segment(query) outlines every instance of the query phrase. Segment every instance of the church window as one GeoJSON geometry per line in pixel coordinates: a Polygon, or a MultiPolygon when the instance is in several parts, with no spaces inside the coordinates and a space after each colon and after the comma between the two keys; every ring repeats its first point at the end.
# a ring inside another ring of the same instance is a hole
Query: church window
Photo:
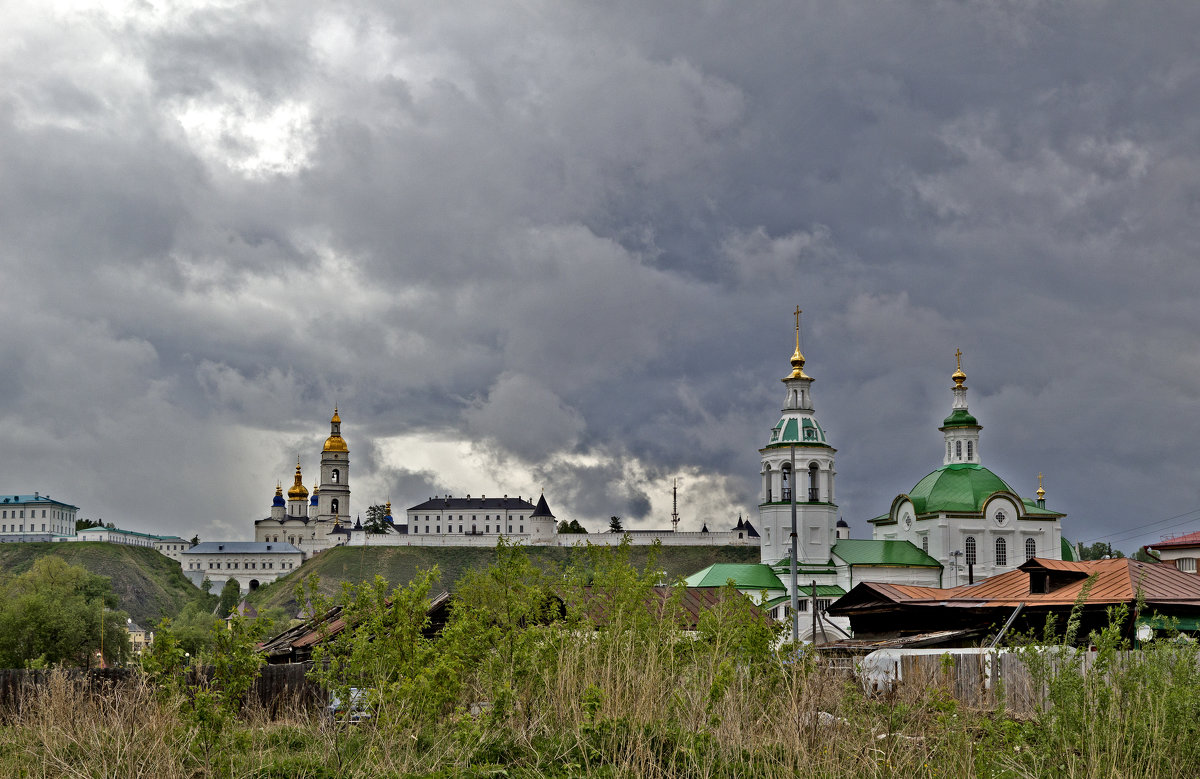
{"type": "Polygon", "coordinates": [[[967,459],[972,460],[974,456],[973,447],[973,441],[967,441],[967,459]]]}
{"type": "Polygon", "coordinates": [[[923,535],[921,538],[921,547],[923,552],[928,553],[929,551],[929,540],[928,535],[923,535]]]}
{"type": "Polygon", "coordinates": [[[962,441],[955,441],[955,457],[958,461],[962,459],[962,441]]]}
{"type": "Polygon", "coordinates": [[[972,566],[977,563],[976,546],[976,542],[974,537],[969,536],[964,540],[965,554],[965,561],[968,566],[972,566]]]}
{"type": "Polygon", "coordinates": [[[337,515],[339,512],[339,502],[336,498],[331,500],[330,509],[332,514],[337,515]]]}
{"type": "Polygon", "coordinates": [[[1007,566],[1006,540],[1002,537],[996,539],[995,544],[995,566],[1007,566]]]}
{"type": "Polygon", "coordinates": [[[809,467],[809,502],[819,502],[818,474],[818,467],[816,463],[811,463],[809,467]]]}
{"type": "Polygon", "coordinates": [[[519,528],[519,533],[522,533],[522,535],[524,531],[523,529],[523,525],[520,525],[519,528]]]}
{"type": "Polygon", "coordinates": [[[1026,560],[1033,559],[1036,555],[1036,542],[1032,537],[1026,539],[1025,544],[1026,560]]]}
{"type": "Polygon", "coordinates": [[[339,483],[340,475],[338,468],[331,471],[331,479],[332,483],[339,483]]]}

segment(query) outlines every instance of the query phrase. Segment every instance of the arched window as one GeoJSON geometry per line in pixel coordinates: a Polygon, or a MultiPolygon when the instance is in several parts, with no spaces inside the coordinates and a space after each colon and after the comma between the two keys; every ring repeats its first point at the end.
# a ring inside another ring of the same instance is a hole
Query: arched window
{"type": "Polygon", "coordinates": [[[337,515],[339,512],[339,502],[336,498],[331,500],[331,504],[330,508],[332,515],[337,515]]]}
{"type": "Polygon", "coordinates": [[[340,475],[338,468],[331,471],[331,479],[332,483],[339,483],[340,475]]]}
{"type": "Polygon", "coordinates": [[[976,549],[976,542],[974,537],[967,536],[964,543],[965,551],[965,560],[967,565],[971,566],[977,563],[976,549]]]}
{"type": "Polygon", "coordinates": [[[1007,566],[1006,540],[1002,537],[998,537],[995,542],[995,565],[998,567],[1007,566]]]}
{"type": "Polygon", "coordinates": [[[967,441],[967,459],[972,460],[974,456],[973,447],[973,441],[967,441]]]}
{"type": "Polygon", "coordinates": [[[955,441],[955,459],[960,460],[962,459],[962,441],[955,441]]]}
{"type": "Polygon", "coordinates": [[[928,553],[929,549],[929,540],[928,535],[923,535],[921,539],[921,547],[923,552],[928,553]]]}
{"type": "Polygon", "coordinates": [[[765,502],[768,503],[772,502],[771,466],[767,463],[764,467],[763,478],[764,476],[764,492],[765,502]]]}
{"type": "Polygon", "coordinates": [[[790,463],[783,463],[781,466],[781,500],[786,501],[791,501],[792,478],[791,467],[790,463]]]}
{"type": "Polygon", "coordinates": [[[819,501],[818,472],[818,465],[812,462],[809,467],[809,502],[815,502],[819,501]]]}
{"type": "Polygon", "coordinates": [[[1025,546],[1026,560],[1033,559],[1036,555],[1036,541],[1032,538],[1027,538],[1025,542],[1025,546]]]}
{"type": "Polygon", "coordinates": [[[946,459],[950,459],[952,455],[951,443],[948,440],[946,443],[946,459]]]}

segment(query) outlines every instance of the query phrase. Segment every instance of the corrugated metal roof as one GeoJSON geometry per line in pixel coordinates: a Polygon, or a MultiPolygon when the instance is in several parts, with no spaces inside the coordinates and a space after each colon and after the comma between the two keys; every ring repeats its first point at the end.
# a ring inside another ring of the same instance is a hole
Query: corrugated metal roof
{"type": "Polygon", "coordinates": [[[1126,558],[1094,561],[1072,562],[1035,558],[1018,569],[994,576],[976,584],[944,589],[938,588],[864,582],[857,587],[869,588],[884,600],[896,603],[924,603],[951,606],[973,606],[1014,607],[1021,603],[1031,606],[1057,606],[1074,604],[1091,577],[1095,577],[1088,592],[1087,603],[1099,605],[1134,601],[1140,592],[1148,604],[1167,603],[1200,605],[1200,576],[1182,572],[1170,565],[1140,562],[1126,558]],[[1062,584],[1048,593],[1030,593],[1030,568],[1080,573],[1084,575],[1076,580],[1062,584]]]}
{"type": "Polygon", "coordinates": [[[907,540],[842,539],[837,541],[832,549],[832,553],[850,565],[863,565],[942,568],[940,563],[907,540]]]}
{"type": "Polygon", "coordinates": [[[1196,531],[1160,541],[1160,542],[1146,545],[1150,548],[1155,549],[1159,549],[1179,547],[1191,547],[1200,546],[1200,531],[1196,531]]]}
{"type": "Polygon", "coordinates": [[[782,582],[769,565],[763,564],[739,564],[719,563],[710,566],[685,578],[684,582],[690,588],[724,587],[728,581],[732,580],[737,588],[742,590],[785,589],[782,582]]]}

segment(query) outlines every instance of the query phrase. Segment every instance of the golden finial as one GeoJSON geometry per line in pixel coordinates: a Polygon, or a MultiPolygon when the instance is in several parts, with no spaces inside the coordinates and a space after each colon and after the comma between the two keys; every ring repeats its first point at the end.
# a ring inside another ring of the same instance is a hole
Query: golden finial
{"type": "Polygon", "coordinates": [[[801,310],[798,305],[794,311],[795,321],[795,350],[790,360],[793,369],[792,374],[787,378],[792,379],[807,379],[811,378],[804,373],[803,368],[806,361],[800,350],[800,320],[801,310]]]}
{"type": "Polygon", "coordinates": [[[288,494],[289,499],[297,500],[308,497],[308,491],[304,486],[302,482],[302,475],[299,455],[298,455],[294,479],[294,485],[289,489],[288,494]]]}
{"type": "Polygon", "coordinates": [[[1045,493],[1043,486],[1043,474],[1039,472],[1038,477],[1038,481],[1039,485],[1036,492],[1039,500],[1044,499],[1045,493]]]}
{"type": "Polygon", "coordinates": [[[952,377],[956,388],[961,388],[966,378],[966,374],[962,371],[961,360],[962,353],[961,350],[956,348],[955,357],[956,355],[956,370],[952,377]]]}
{"type": "Polygon", "coordinates": [[[340,423],[341,421],[339,416],[338,409],[337,405],[335,403],[335,409],[333,415],[331,419],[331,423],[340,423]]]}

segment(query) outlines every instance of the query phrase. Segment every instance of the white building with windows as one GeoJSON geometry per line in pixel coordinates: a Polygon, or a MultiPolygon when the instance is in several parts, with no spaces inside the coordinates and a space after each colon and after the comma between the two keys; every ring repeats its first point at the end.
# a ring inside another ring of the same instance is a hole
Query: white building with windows
{"type": "Polygon", "coordinates": [[[157,548],[159,542],[172,538],[178,543],[180,539],[173,537],[167,537],[133,531],[112,527],[99,526],[79,530],[73,540],[82,541],[103,542],[122,545],[157,548]]]}
{"type": "Polygon", "coordinates": [[[221,541],[217,542],[203,542],[191,547],[179,555],[184,574],[197,586],[201,586],[204,580],[211,580],[218,589],[229,579],[236,579],[243,591],[253,590],[291,572],[303,562],[304,556],[300,549],[287,543],[238,542],[221,541]]]}
{"type": "Polygon", "coordinates": [[[0,495],[0,542],[66,541],[73,540],[76,534],[75,526],[78,507],[36,492],[31,495],[0,495]]]}
{"type": "Polygon", "coordinates": [[[872,519],[874,539],[909,541],[939,561],[952,575],[946,586],[977,580],[1010,571],[1035,556],[1044,559],[1076,559],[1070,544],[1062,538],[1061,523],[1066,514],[1047,509],[1040,474],[1036,500],[1023,498],[1016,490],[981,463],[980,440],[982,427],[968,409],[966,379],[958,351],[956,370],[953,375],[953,408],[939,429],[943,432],[945,449],[943,465],[920,480],[911,490],[895,498],[888,513],[872,519]]]}
{"type": "Polygon", "coordinates": [[[154,548],[160,553],[177,562],[181,562],[181,554],[191,548],[192,544],[188,541],[176,536],[161,536],[156,539],[153,544],[154,548]]]}

